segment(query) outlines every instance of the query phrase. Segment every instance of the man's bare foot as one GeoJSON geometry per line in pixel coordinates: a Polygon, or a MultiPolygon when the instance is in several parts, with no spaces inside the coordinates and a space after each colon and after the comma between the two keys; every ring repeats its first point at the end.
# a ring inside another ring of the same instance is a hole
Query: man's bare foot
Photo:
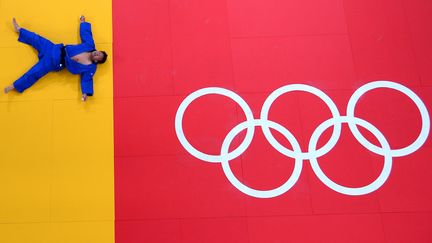
{"type": "Polygon", "coordinates": [[[14,85],[9,85],[11,86],[6,86],[8,87],[4,88],[4,93],[7,93],[13,90],[14,90],[15,86],[14,88],[14,85]]]}
{"type": "Polygon", "coordinates": [[[12,20],[15,32],[19,33],[19,32],[21,28],[16,21],[16,20],[14,17],[13,20],[12,20]]]}

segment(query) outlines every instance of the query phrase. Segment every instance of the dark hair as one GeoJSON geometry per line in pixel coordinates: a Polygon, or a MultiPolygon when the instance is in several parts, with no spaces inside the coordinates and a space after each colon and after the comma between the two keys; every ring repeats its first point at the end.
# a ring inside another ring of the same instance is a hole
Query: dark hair
{"type": "Polygon", "coordinates": [[[105,63],[107,59],[108,56],[106,52],[105,51],[101,51],[101,52],[103,55],[102,60],[101,60],[96,63],[100,64],[105,63]]]}

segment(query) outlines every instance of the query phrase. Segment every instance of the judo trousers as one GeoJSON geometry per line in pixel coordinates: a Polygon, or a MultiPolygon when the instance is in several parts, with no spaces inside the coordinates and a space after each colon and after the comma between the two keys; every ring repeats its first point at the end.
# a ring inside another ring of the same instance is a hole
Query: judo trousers
{"type": "Polygon", "coordinates": [[[64,68],[64,64],[62,64],[62,52],[63,44],[55,44],[45,38],[23,28],[21,28],[19,37],[18,41],[29,45],[33,47],[38,51],[38,55],[39,61],[22,76],[17,80],[13,84],[16,90],[21,93],[32,85],[41,78],[48,73],[52,71],[59,71],[64,68]]]}

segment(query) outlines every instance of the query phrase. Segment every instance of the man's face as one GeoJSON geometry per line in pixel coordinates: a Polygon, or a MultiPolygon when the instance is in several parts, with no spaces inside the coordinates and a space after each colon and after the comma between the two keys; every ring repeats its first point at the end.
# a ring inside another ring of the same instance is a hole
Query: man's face
{"type": "Polygon", "coordinates": [[[104,55],[103,54],[101,51],[94,51],[90,54],[92,55],[92,60],[95,62],[100,62],[103,58],[104,55]]]}

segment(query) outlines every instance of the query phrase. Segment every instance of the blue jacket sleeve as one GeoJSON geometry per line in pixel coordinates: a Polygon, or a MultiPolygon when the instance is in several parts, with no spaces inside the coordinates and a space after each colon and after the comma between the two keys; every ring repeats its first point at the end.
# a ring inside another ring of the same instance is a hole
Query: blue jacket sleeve
{"type": "Polygon", "coordinates": [[[82,43],[84,43],[92,45],[93,47],[95,46],[92,34],[91,25],[90,23],[86,22],[82,22],[80,25],[80,35],[82,43]]]}
{"type": "Polygon", "coordinates": [[[92,96],[93,94],[93,78],[94,72],[93,72],[88,71],[81,74],[81,86],[82,94],[87,94],[88,96],[92,96]]]}

